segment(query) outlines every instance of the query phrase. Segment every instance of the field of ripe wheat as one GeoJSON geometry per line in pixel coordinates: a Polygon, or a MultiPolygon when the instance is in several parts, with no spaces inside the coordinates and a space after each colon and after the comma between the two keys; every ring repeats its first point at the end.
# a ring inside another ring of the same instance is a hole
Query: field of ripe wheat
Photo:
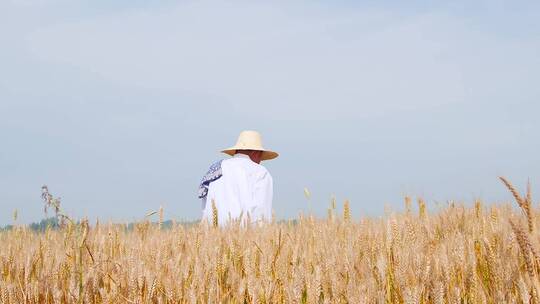
{"type": "Polygon", "coordinates": [[[539,303],[538,271],[540,267],[538,222],[529,192],[522,196],[506,181],[518,203],[519,209],[509,205],[488,205],[478,201],[470,207],[450,202],[445,208],[429,213],[422,199],[413,204],[407,197],[403,213],[392,213],[380,218],[351,219],[347,205],[342,212],[331,206],[326,220],[307,216],[294,221],[242,227],[236,224],[221,229],[211,224],[188,227],[178,225],[165,229],[157,223],[140,222],[131,230],[124,225],[67,222],[62,229],[34,232],[22,226],[0,233],[0,303],[9,303],[539,303]]]}

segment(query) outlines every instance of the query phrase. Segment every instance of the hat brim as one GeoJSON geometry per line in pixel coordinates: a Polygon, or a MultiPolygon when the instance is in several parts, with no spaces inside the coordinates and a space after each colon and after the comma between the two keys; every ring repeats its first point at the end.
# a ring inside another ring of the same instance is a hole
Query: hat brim
{"type": "MultiPolygon", "coordinates": [[[[276,152],[268,150],[254,149],[247,149],[250,150],[261,151],[263,152],[261,158],[261,160],[269,160],[277,158],[280,155],[276,152]]],[[[234,147],[232,147],[221,151],[223,153],[233,156],[235,155],[237,150],[242,150],[234,147]]]]}

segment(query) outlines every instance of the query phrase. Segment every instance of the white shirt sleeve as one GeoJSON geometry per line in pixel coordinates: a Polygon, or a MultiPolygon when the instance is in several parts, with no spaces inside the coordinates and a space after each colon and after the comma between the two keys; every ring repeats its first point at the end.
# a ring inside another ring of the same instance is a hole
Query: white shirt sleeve
{"type": "Polygon", "coordinates": [[[273,180],[269,172],[265,170],[257,179],[254,186],[254,197],[253,195],[254,202],[253,206],[255,207],[252,211],[253,220],[263,219],[270,222],[272,215],[272,210],[273,188],[273,180]]]}

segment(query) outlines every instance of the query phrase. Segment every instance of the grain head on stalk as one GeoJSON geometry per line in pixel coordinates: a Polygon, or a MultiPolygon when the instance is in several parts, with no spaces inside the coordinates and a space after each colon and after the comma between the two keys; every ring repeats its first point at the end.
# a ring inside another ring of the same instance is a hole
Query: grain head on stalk
{"type": "MultiPolygon", "coordinates": [[[[333,303],[348,302],[433,303],[520,302],[524,299],[538,304],[540,259],[538,247],[539,233],[534,229],[530,232],[527,213],[518,214],[508,205],[498,205],[487,202],[465,204],[455,203],[429,213],[424,210],[426,202],[419,199],[420,217],[413,216],[408,212],[391,212],[385,217],[352,218],[348,201],[343,204],[343,216],[331,220],[315,218],[272,222],[265,225],[219,226],[216,203],[212,224],[185,226],[180,223],[160,227],[161,216],[152,221],[152,216],[161,211],[152,211],[132,228],[107,222],[92,227],[87,220],[70,219],[64,227],[35,233],[24,226],[0,232],[0,303],[249,303],[254,302],[279,303],[333,303]]],[[[525,194],[522,201],[529,201],[530,194],[525,194]]]]}

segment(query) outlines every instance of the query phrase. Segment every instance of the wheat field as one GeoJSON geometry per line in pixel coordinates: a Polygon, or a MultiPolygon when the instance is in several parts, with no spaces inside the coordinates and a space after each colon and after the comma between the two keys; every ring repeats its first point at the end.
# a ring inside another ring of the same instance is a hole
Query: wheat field
{"type": "MultiPolygon", "coordinates": [[[[444,208],[428,211],[423,200],[405,199],[405,211],[389,213],[379,218],[351,219],[348,201],[338,209],[333,201],[329,207],[327,218],[301,217],[294,221],[242,226],[237,223],[220,229],[215,223],[185,227],[177,223],[166,229],[158,223],[142,221],[131,231],[124,225],[66,221],[62,229],[48,229],[40,234],[22,226],[0,233],[0,300],[1,304],[16,303],[539,303],[540,235],[537,230],[538,221],[529,188],[523,196],[506,180],[502,179],[515,197],[517,204],[490,205],[477,201],[471,206],[450,202],[444,208]]],[[[60,216],[60,207],[52,204],[60,216]]],[[[50,195],[48,203],[55,202],[50,195]]]]}

